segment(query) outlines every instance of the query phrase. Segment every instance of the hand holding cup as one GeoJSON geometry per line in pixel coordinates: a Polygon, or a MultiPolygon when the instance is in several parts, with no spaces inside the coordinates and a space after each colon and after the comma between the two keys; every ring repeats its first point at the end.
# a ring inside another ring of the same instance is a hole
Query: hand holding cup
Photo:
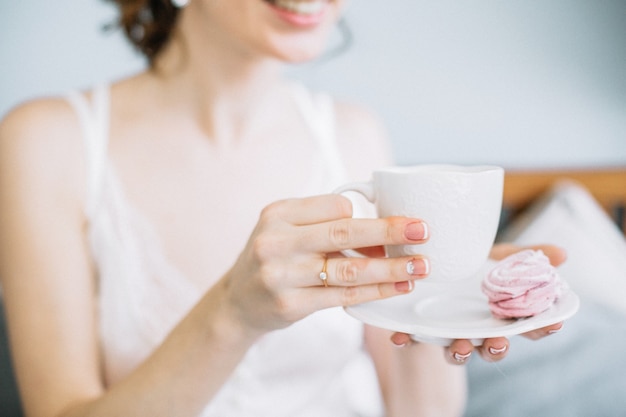
{"type": "MultiPolygon", "coordinates": [[[[334,191],[340,194],[354,192],[361,194],[376,207],[378,217],[383,218],[398,216],[423,219],[428,226],[429,241],[418,245],[386,245],[385,250],[388,257],[414,256],[427,257],[431,267],[428,281],[454,281],[470,277],[477,272],[486,261],[495,239],[501,210],[504,175],[504,170],[498,166],[419,165],[406,167],[392,167],[374,171],[372,181],[347,184],[334,191]]],[[[347,256],[362,256],[354,251],[343,251],[347,256]]]]}

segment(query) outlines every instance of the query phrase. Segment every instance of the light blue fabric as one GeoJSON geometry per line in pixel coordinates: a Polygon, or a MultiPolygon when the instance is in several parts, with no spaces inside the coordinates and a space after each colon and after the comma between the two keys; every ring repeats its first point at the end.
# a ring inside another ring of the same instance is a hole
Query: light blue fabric
{"type": "Polygon", "coordinates": [[[486,362],[479,358],[473,358],[468,365],[470,389],[468,407],[465,417],[613,417],[626,416],[626,315],[583,298],[581,308],[577,315],[567,321],[562,331],[539,341],[532,341],[518,336],[511,340],[511,350],[506,359],[496,364],[486,362]]]}

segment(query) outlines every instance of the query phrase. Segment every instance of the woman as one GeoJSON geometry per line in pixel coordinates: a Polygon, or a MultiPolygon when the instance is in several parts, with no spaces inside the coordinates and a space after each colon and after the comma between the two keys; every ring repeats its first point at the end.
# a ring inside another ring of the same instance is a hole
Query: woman
{"type": "MultiPolygon", "coordinates": [[[[150,59],[150,68],[137,76],[66,98],[38,100],[15,109],[0,125],[0,269],[16,369],[25,410],[29,416],[310,416],[348,416],[383,413],[369,400],[378,388],[364,371],[362,344],[375,366],[387,416],[461,414],[466,390],[462,364],[474,350],[468,341],[458,340],[448,349],[409,342],[407,335],[363,328],[339,307],[411,292],[413,281],[428,276],[428,260],[414,261],[412,276],[407,273],[407,259],[344,259],[336,253],[345,248],[367,248],[377,254],[382,244],[422,243],[428,238],[420,219],[353,220],[350,202],[326,192],[348,179],[366,179],[374,167],[389,164],[389,153],[378,123],[363,109],[313,94],[281,77],[282,65],[317,58],[344,5],[344,0],[193,0],[187,5],[168,1],[118,1],[129,36],[150,59]]],[[[478,352],[490,361],[506,356],[506,338],[487,339],[478,352]]],[[[559,249],[548,248],[556,264],[563,258],[559,249]]],[[[555,325],[531,334],[538,338],[561,326],[555,325]]],[[[499,257],[516,249],[499,248],[499,257]]]]}

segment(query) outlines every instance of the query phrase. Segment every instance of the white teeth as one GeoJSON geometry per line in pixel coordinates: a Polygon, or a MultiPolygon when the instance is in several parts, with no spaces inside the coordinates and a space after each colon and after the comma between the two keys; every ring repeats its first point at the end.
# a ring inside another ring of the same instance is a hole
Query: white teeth
{"type": "Polygon", "coordinates": [[[321,12],[324,6],[325,1],[320,0],[314,1],[283,0],[274,0],[273,3],[278,7],[298,14],[307,15],[313,15],[321,12]]]}

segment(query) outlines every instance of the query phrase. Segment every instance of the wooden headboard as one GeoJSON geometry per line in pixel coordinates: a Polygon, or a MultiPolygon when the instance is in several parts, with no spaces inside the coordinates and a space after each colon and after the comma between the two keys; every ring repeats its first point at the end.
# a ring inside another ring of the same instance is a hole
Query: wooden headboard
{"type": "Polygon", "coordinates": [[[521,211],[558,181],[567,179],[575,181],[584,186],[616,222],[622,231],[626,233],[626,167],[612,167],[614,168],[567,170],[506,170],[503,203],[504,208],[513,215],[521,211]]]}

